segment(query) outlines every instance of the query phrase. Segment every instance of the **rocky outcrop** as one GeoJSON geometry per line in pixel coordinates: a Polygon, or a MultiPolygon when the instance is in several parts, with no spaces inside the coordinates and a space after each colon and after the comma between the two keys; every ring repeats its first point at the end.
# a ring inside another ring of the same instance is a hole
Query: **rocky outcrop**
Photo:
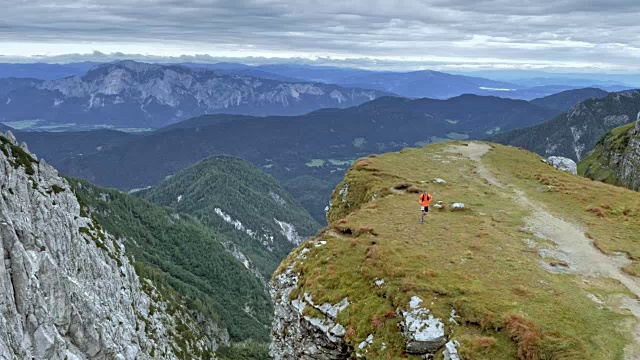
{"type": "Polygon", "coordinates": [[[202,340],[187,342],[180,345],[174,333],[178,324],[192,325],[182,308],[170,316],[165,311],[170,305],[147,280],[141,281],[126,256],[122,243],[104,231],[100,225],[87,214],[82,214],[78,201],[66,181],[58,175],[57,171],[43,161],[39,161],[23,147],[18,146],[12,133],[0,137],[0,249],[3,259],[0,269],[0,359],[174,359],[181,352],[203,353],[211,350],[215,344],[202,340]]]}
{"type": "Polygon", "coordinates": [[[615,129],[606,134],[597,144],[595,150],[586,157],[579,165],[579,172],[583,175],[592,179],[602,181],[616,185],[627,187],[640,192],[640,112],[635,122],[615,129]]]}
{"type": "Polygon", "coordinates": [[[406,339],[406,349],[407,353],[416,354],[433,354],[445,344],[445,340],[444,325],[441,319],[435,318],[428,309],[421,306],[423,300],[417,296],[413,296],[406,311],[400,312],[403,320],[400,324],[404,338],[406,339]]]}
{"type": "MultiPolygon", "coordinates": [[[[275,304],[274,322],[272,328],[272,341],[270,349],[270,353],[275,360],[310,360],[317,359],[332,360],[351,359],[352,350],[345,343],[344,338],[346,331],[342,325],[336,322],[337,315],[348,306],[348,299],[344,299],[339,303],[334,305],[328,304],[316,305],[309,294],[305,294],[291,300],[291,295],[298,285],[299,275],[295,273],[294,266],[291,265],[282,273],[275,276],[272,285],[272,294],[275,304]],[[313,309],[316,315],[312,316],[306,314],[305,309],[313,309]]],[[[302,259],[305,255],[304,249],[298,257],[302,259]]]]}
{"type": "Polygon", "coordinates": [[[577,174],[577,166],[576,162],[571,159],[563,157],[557,156],[552,156],[546,159],[546,163],[560,170],[568,172],[575,175],[577,174]]]}
{"type": "Polygon", "coordinates": [[[640,191],[640,113],[633,129],[629,135],[629,141],[625,152],[622,157],[620,169],[618,172],[619,179],[622,184],[636,191],[640,191]]]}

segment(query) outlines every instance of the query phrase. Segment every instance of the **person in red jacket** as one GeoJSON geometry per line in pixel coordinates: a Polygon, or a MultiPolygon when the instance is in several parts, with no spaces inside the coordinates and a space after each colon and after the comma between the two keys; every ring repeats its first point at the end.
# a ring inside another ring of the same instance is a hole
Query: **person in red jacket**
{"type": "Polygon", "coordinates": [[[419,201],[421,205],[421,209],[422,213],[421,222],[424,222],[424,217],[428,215],[429,207],[430,203],[433,199],[432,195],[426,192],[420,195],[419,200],[419,201]]]}

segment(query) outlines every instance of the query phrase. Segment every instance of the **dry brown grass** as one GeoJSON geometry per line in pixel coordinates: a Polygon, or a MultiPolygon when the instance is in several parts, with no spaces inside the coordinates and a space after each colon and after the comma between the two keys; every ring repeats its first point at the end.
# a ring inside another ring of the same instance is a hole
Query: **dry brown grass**
{"type": "Polygon", "coordinates": [[[554,260],[549,262],[549,265],[555,267],[560,266],[565,267],[569,267],[569,265],[566,261],[562,260],[554,260]]]}
{"type": "Polygon", "coordinates": [[[514,287],[513,287],[512,291],[517,295],[527,297],[532,295],[533,293],[532,289],[522,285],[518,285],[514,287]]]}
{"type": "Polygon", "coordinates": [[[542,337],[542,334],[533,321],[519,314],[510,314],[505,317],[504,324],[510,336],[518,345],[518,355],[521,360],[538,360],[537,351],[537,345],[540,341],[542,337]]]}
{"type": "Polygon", "coordinates": [[[368,234],[376,236],[378,235],[372,227],[368,226],[360,226],[355,233],[355,237],[360,236],[364,234],[368,234]]]}
{"type": "Polygon", "coordinates": [[[606,212],[601,208],[596,206],[588,206],[586,210],[593,213],[599,217],[602,218],[607,218],[608,216],[606,212]]]}
{"type": "Polygon", "coordinates": [[[413,185],[406,189],[406,191],[409,193],[420,193],[422,192],[421,189],[414,185],[413,185]]]}
{"type": "Polygon", "coordinates": [[[372,161],[368,159],[360,159],[353,164],[352,168],[356,170],[359,170],[369,168],[369,167],[372,163],[372,161]]]}
{"type": "Polygon", "coordinates": [[[475,343],[479,346],[477,347],[484,348],[484,349],[489,348],[493,346],[497,343],[497,340],[493,337],[480,336],[480,337],[475,338],[475,343]]]}
{"type": "Polygon", "coordinates": [[[377,329],[381,329],[385,327],[385,322],[380,320],[377,315],[374,315],[371,321],[371,324],[372,328],[377,329]]]}

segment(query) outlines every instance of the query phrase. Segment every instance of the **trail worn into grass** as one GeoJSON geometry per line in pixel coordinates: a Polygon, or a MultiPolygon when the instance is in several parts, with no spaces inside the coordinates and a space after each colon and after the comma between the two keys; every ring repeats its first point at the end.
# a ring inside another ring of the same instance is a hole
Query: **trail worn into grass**
{"type": "MultiPolygon", "coordinates": [[[[563,254],[568,260],[570,270],[579,274],[596,277],[605,277],[617,280],[633,293],[640,299],[640,280],[630,276],[621,270],[630,261],[623,255],[617,257],[609,256],[601,252],[593,245],[593,241],[587,237],[582,226],[564,220],[552,214],[541,205],[530,200],[523,191],[514,188],[515,195],[514,200],[521,205],[531,209],[532,214],[527,221],[527,227],[538,237],[552,241],[558,246],[557,251],[563,254]]],[[[482,163],[482,156],[492,148],[488,145],[483,143],[472,143],[465,146],[451,146],[448,151],[458,153],[477,162],[477,173],[481,176],[491,185],[504,189],[511,188],[500,183],[482,163]]],[[[622,307],[630,310],[632,314],[640,320],[640,304],[637,299],[627,299],[622,307]]],[[[627,359],[640,359],[640,353],[635,349],[627,352],[627,359]]],[[[634,337],[640,344],[640,337],[637,330],[634,337]]]]}

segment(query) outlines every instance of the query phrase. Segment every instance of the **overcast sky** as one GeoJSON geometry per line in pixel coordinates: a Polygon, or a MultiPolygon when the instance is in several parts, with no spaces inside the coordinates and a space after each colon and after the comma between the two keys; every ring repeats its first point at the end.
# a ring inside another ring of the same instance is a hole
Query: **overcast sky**
{"type": "Polygon", "coordinates": [[[367,0],[334,1],[302,0],[0,0],[0,61],[30,61],[47,56],[56,61],[109,59],[145,55],[154,60],[184,55],[183,59],[219,60],[252,57],[254,62],[265,62],[264,58],[297,58],[382,68],[485,69],[538,69],[576,71],[640,72],[640,0],[542,0],[532,1],[510,0],[389,0],[385,1],[367,0]]]}

